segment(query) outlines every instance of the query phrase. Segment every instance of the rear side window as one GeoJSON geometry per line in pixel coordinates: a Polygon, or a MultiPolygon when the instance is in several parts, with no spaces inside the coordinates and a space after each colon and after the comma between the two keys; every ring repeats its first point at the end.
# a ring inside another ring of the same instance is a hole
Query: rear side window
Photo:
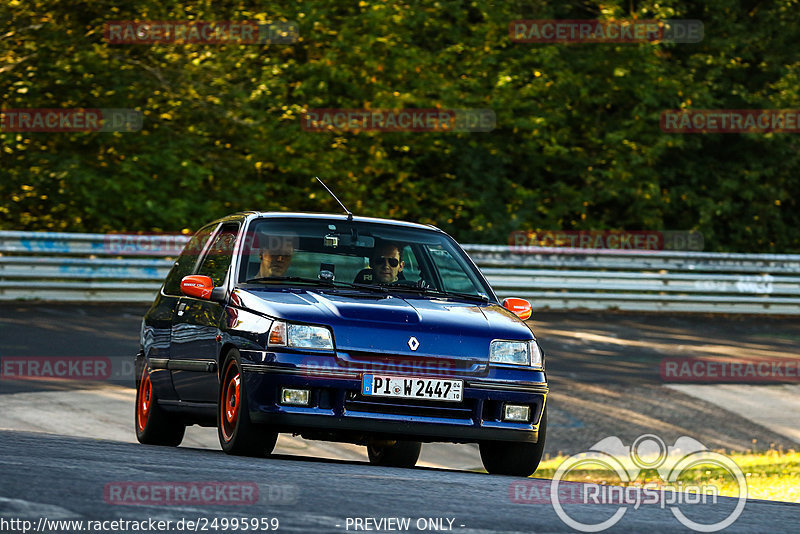
{"type": "Polygon", "coordinates": [[[222,286],[227,276],[232,259],[234,245],[238,232],[239,224],[225,224],[215,236],[196,274],[208,276],[212,279],[214,287],[222,286]]]}
{"type": "Polygon", "coordinates": [[[216,225],[209,225],[198,231],[189,241],[167,276],[164,287],[164,293],[171,295],[180,295],[180,282],[183,277],[191,274],[201,253],[213,231],[216,225]]]}

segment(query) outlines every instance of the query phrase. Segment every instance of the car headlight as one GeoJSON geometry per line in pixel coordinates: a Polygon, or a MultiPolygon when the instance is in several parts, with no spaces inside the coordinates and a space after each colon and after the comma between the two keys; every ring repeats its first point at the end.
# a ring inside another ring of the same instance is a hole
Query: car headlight
{"type": "Polygon", "coordinates": [[[512,341],[496,340],[491,342],[489,361],[493,363],[531,366],[532,367],[541,368],[543,363],[541,350],[535,340],[525,341],[512,341]]]}
{"type": "Polygon", "coordinates": [[[268,346],[283,346],[302,349],[325,350],[333,350],[332,333],[327,327],[288,323],[281,321],[275,321],[270,329],[268,346]]]}

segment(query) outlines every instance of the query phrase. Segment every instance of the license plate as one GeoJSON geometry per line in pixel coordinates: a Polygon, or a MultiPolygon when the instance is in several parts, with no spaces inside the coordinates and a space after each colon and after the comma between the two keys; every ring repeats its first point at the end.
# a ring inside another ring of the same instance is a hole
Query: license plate
{"type": "Polygon", "coordinates": [[[426,378],[376,375],[367,374],[362,379],[362,395],[370,396],[427,399],[457,402],[462,401],[463,389],[463,381],[459,380],[430,379],[426,378]]]}

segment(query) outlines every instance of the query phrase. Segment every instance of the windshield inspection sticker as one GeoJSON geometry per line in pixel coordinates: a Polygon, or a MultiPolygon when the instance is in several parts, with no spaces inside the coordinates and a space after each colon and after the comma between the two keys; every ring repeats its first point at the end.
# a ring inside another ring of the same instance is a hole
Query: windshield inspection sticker
{"type": "Polygon", "coordinates": [[[455,518],[447,517],[422,517],[418,518],[406,517],[346,517],[344,524],[336,524],[338,528],[344,527],[348,531],[377,531],[381,532],[390,531],[396,531],[401,532],[414,530],[419,531],[440,532],[456,530],[458,528],[464,528],[465,524],[456,524],[455,518]]]}

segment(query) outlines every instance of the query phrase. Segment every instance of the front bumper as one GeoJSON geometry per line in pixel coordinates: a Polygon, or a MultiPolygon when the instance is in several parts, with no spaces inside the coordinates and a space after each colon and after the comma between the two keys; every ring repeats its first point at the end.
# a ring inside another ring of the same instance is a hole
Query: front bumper
{"type": "Polygon", "coordinates": [[[425,374],[402,373],[403,376],[426,376],[430,378],[452,378],[464,380],[463,402],[453,402],[361,396],[362,372],[350,369],[325,369],[243,362],[242,372],[252,422],[271,425],[278,432],[291,432],[323,439],[361,441],[366,438],[405,439],[429,442],[436,441],[464,443],[488,440],[537,442],[540,422],[548,391],[543,372],[524,371],[525,376],[535,380],[519,380],[519,371],[505,373],[501,368],[484,377],[462,376],[432,376],[425,374]],[[284,405],[279,402],[282,387],[309,389],[309,406],[284,405]],[[504,422],[502,415],[504,403],[530,405],[530,422],[504,422]]]}

